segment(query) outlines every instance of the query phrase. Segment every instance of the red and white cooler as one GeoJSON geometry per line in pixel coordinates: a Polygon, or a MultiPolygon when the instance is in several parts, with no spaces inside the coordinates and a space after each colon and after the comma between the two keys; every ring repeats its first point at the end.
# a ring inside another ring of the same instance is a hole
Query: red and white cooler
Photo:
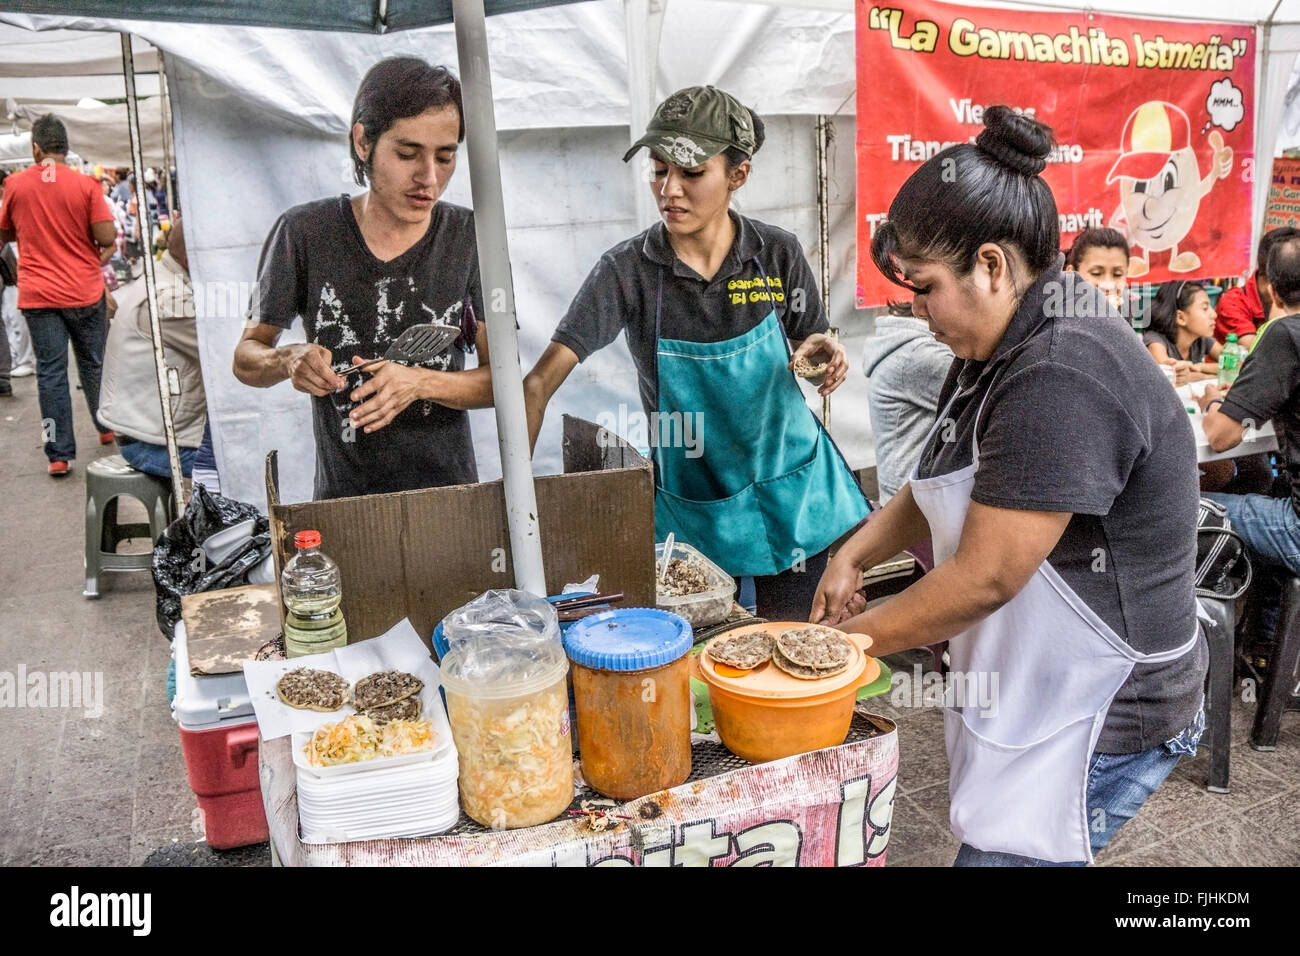
{"type": "Polygon", "coordinates": [[[171,649],[176,666],[176,695],[172,702],[172,715],[178,723],[189,783],[197,798],[208,844],[215,849],[229,849],[268,841],[269,835],[260,791],[258,750],[259,729],[243,673],[195,677],[190,672],[185,624],[178,623],[171,649]]]}

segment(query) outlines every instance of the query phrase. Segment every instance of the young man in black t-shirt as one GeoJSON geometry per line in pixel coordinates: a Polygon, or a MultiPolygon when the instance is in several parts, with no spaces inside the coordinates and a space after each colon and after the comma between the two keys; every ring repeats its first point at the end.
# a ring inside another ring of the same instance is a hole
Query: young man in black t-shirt
{"type": "Polygon", "coordinates": [[[464,128],[459,81],[447,70],[409,56],[381,60],[364,77],[354,105],[350,145],[356,181],[371,188],[355,198],[344,195],[302,204],[285,212],[273,226],[262,252],[257,287],[249,306],[248,325],[235,351],[234,374],[245,384],[266,388],[288,379],[295,388],[313,396],[313,428],[317,449],[315,496],[319,500],[477,481],[467,409],[492,405],[490,377],[473,219],[470,210],[439,201],[454,171],[464,128]],[[378,358],[407,327],[436,320],[461,325],[461,335],[451,349],[415,368],[387,362],[344,376],[349,365],[378,358]],[[276,347],[280,335],[300,316],[308,342],[276,347]],[[465,370],[465,353],[478,349],[478,368],[465,370]]]}
{"type": "Polygon", "coordinates": [[[1274,300],[1284,305],[1286,315],[1271,322],[1243,364],[1237,379],[1228,391],[1209,384],[1197,401],[1205,414],[1204,430],[1214,452],[1223,452],[1241,443],[1246,428],[1273,420],[1290,479],[1291,493],[1287,498],[1247,495],[1205,494],[1226,506],[1233,529],[1245,540],[1254,559],[1300,574],[1300,237],[1292,237],[1272,247],[1265,269],[1274,300]]]}

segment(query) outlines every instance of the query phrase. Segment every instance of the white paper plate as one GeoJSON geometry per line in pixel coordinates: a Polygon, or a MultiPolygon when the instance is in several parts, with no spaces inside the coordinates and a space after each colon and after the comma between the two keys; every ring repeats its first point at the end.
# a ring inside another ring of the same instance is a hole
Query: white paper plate
{"type": "Polygon", "coordinates": [[[312,814],[299,816],[303,826],[321,830],[326,824],[343,829],[389,829],[396,825],[412,826],[425,825],[459,813],[459,807],[438,806],[411,811],[393,812],[382,815],[370,815],[358,813],[350,815],[336,814],[312,814]]]}
{"type": "Polygon", "coordinates": [[[383,812],[390,808],[437,805],[458,800],[458,791],[454,784],[444,789],[431,789],[398,794],[384,800],[369,798],[346,799],[342,800],[331,797],[322,797],[299,794],[299,808],[312,811],[339,812],[383,812]]]}
{"type": "Polygon", "coordinates": [[[357,841],[430,836],[443,832],[453,827],[459,818],[459,814],[438,820],[412,826],[394,826],[386,828],[366,829],[341,828],[334,826],[313,829],[302,825],[300,838],[303,843],[310,844],[353,842],[357,841]]]}
{"type": "MultiPolygon", "coordinates": [[[[293,757],[296,768],[320,778],[335,778],[359,774],[369,775],[405,765],[432,762],[447,755],[453,748],[452,734],[437,686],[426,683],[420,694],[423,718],[431,720],[435,736],[433,750],[390,757],[382,757],[360,762],[327,767],[315,767],[308,762],[303,750],[312,738],[312,732],[295,732],[292,736],[293,757]]],[[[331,715],[328,719],[323,719],[317,727],[342,720],[342,716],[331,715]]],[[[343,709],[343,717],[356,712],[350,706],[343,709]]]]}
{"type": "Polygon", "coordinates": [[[312,795],[344,799],[354,797],[382,797],[388,793],[413,787],[429,787],[453,783],[458,777],[458,762],[454,760],[445,763],[435,760],[402,765],[372,774],[355,774],[324,778],[314,777],[302,770],[298,771],[297,782],[299,791],[312,795]]]}

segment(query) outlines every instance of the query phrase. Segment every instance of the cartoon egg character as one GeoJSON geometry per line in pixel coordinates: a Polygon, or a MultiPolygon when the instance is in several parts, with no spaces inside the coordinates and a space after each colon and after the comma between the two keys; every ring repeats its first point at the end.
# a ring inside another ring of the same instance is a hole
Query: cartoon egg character
{"type": "Polygon", "coordinates": [[[1193,228],[1202,200],[1210,192],[1215,182],[1231,172],[1233,151],[1225,145],[1217,129],[1207,137],[1214,154],[1209,174],[1201,178],[1197,157],[1191,143],[1191,126],[1188,116],[1179,106],[1163,101],[1149,101],[1130,113],[1122,133],[1121,152],[1107,178],[1107,184],[1119,180],[1120,204],[1110,221],[1111,227],[1123,230],[1140,254],[1130,258],[1130,279],[1149,273],[1151,252],[1170,251],[1169,271],[1186,274],[1199,268],[1202,262],[1194,252],[1177,249],[1193,228]]]}

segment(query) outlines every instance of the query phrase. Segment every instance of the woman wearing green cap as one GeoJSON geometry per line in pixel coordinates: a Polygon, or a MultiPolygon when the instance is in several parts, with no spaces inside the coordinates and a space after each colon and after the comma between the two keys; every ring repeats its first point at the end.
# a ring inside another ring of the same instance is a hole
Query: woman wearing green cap
{"type": "Polygon", "coordinates": [[[828,324],[813,277],[796,236],[730,210],[731,195],[745,184],[765,134],[759,117],[725,92],[706,86],[679,90],[658,107],[646,132],[623,157],[626,162],[643,146],[649,150],[650,184],[662,221],[607,251],[592,269],[525,384],[531,441],[535,444],[547,402],[577,364],[624,333],[634,360],[656,466],[656,535],[690,543],[735,577],[754,576],[758,614],[773,620],[806,620],[830,544],[865,518],[870,508],[843,456],[807,406],[793,370],[798,361],[827,365],[818,390],[826,396],[843,382],[849,368],[844,348],[827,334],[828,324]]]}

